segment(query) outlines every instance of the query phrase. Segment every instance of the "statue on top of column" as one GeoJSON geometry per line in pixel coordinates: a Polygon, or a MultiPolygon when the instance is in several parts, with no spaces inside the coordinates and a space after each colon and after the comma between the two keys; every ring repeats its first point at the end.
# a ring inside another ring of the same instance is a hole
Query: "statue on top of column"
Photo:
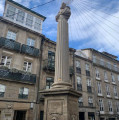
{"type": "Polygon", "coordinates": [[[58,13],[57,17],[56,15],[56,20],[58,23],[58,20],[61,15],[67,20],[68,20],[71,15],[70,7],[69,7],[64,3],[63,2],[59,12],[58,13]]]}

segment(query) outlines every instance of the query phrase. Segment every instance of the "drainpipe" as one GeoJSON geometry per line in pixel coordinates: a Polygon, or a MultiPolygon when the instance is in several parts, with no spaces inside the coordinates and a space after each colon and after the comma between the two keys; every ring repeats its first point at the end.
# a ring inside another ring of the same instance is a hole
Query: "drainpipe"
{"type": "Polygon", "coordinates": [[[74,89],[76,88],[75,85],[75,81],[76,83],[75,78],[75,72],[76,74],[75,69],[75,54],[76,50],[74,51],[73,52],[73,63],[74,75],[73,79],[74,83],[73,81],[74,89]]]}
{"type": "Polygon", "coordinates": [[[39,74],[38,80],[37,84],[38,82],[37,87],[37,93],[36,104],[37,104],[41,103],[39,102],[40,98],[39,94],[40,88],[40,81],[41,77],[42,65],[42,59],[43,55],[42,57],[43,51],[43,47],[45,39],[45,36],[43,36],[41,41],[40,50],[39,65],[40,63],[39,74]]]}

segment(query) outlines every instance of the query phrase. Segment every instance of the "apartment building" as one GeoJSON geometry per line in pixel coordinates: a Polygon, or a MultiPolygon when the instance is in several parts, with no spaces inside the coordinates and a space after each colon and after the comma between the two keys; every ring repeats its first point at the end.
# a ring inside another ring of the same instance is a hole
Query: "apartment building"
{"type": "Polygon", "coordinates": [[[118,120],[119,118],[119,60],[118,62],[117,57],[106,52],[100,52],[93,49],[83,49],[82,52],[86,55],[88,59],[92,60],[93,76],[93,80],[95,88],[95,97],[96,107],[96,111],[98,114],[100,120],[118,120]]]}
{"type": "Polygon", "coordinates": [[[5,5],[4,16],[0,18],[0,120],[36,120],[39,113],[38,110],[39,109],[38,102],[38,98],[37,94],[38,92],[40,65],[40,61],[42,41],[43,41],[44,37],[41,33],[42,28],[42,24],[45,19],[45,17],[11,0],[6,0],[5,5]]]}

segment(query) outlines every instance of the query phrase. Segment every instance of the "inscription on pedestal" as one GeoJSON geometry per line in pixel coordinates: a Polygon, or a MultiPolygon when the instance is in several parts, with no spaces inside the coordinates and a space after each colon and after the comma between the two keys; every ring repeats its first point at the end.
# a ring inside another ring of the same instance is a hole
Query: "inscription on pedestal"
{"type": "Polygon", "coordinates": [[[49,100],[48,103],[48,114],[51,114],[49,115],[54,114],[60,114],[60,116],[63,112],[63,100],[49,100]]]}

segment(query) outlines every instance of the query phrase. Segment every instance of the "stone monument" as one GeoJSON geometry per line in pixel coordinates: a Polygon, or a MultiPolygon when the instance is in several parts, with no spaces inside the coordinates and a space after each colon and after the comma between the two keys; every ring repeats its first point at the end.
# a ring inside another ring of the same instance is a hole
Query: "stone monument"
{"type": "Polygon", "coordinates": [[[81,94],[73,89],[69,77],[69,47],[68,28],[68,19],[69,19],[71,14],[70,7],[69,7],[64,3],[63,3],[57,16],[56,17],[56,21],[58,22],[57,41],[56,52],[55,75],[55,79],[54,84],[53,84],[51,89],[42,91],[39,92],[44,95],[45,99],[44,112],[44,120],[78,120],[79,116],[78,109],[78,99],[81,94]]]}

